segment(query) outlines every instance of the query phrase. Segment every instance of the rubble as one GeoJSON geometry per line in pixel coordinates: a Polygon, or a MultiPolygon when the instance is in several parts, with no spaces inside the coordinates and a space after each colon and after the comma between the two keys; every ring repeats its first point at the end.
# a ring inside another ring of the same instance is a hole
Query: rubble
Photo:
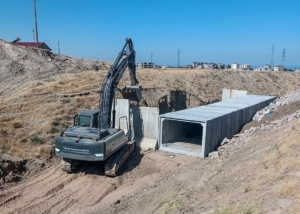
{"type": "Polygon", "coordinates": [[[291,104],[296,102],[300,100],[300,89],[296,90],[291,93],[276,99],[275,101],[268,106],[264,108],[259,111],[254,115],[253,120],[254,121],[260,122],[262,118],[268,115],[279,108],[285,105],[291,104]]]}
{"type": "MultiPolygon", "coordinates": [[[[281,126],[282,126],[291,121],[299,119],[300,117],[300,106],[298,110],[293,113],[286,115],[267,124],[261,124],[256,127],[252,127],[246,130],[242,133],[237,134],[231,139],[226,138],[222,141],[221,145],[218,149],[218,153],[220,156],[225,155],[230,155],[238,148],[242,147],[242,144],[247,141],[245,140],[250,137],[254,134],[256,130],[260,130],[263,132],[268,132],[281,126]]],[[[253,118],[253,122],[254,121],[260,122],[262,118],[266,116],[279,109],[280,107],[294,103],[300,100],[300,90],[296,90],[290,94],[284,96],[277,99],[272,103],[268,106],[261,110],[257,112],[253,118]]],[[[215,157],[215,154],[210,153],[211,157],[215,157]]]]}

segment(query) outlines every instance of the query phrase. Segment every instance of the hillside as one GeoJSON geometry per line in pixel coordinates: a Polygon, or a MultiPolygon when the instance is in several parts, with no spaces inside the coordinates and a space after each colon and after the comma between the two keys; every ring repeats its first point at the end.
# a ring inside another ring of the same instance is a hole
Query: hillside
{"type": "MultiPolygon", "coordinates": [[[[16,89],[21,88],[29,85],[32,81],[37,80],[41,80],[50,77],[65,73],[72,73],[81,72],[87,70],[92,70],[94,65],[95,65],[96,61],[78,59],[62,55],[54,54],[50,52],[44,50],[28,48],[19,46],[15,46],[0,39],[0,73],[1,77],[0,88],[0,94],[8,94],[12,93],[16,89]]],[[[97,62],[99,69],[106,69],[109,67],[109,63],[105,62],[97,62]]]]}
{"type": "MultiPolygon", "coordinates": [[[[238,213],[300,213],[300,195],[297,190],[300,186],[299,177],[299,147],[297,139],[300,133],[300,104],[300,91],[294,91],[300,88],[300,74],[283,72],[266,72],[218,70],[157,69],[149,70],[145,69],[137,70],[137,78],[143,88],[141,105],[158,107],[161,113],[202,105],[220,100],[223,88],[247,90],[250,94],[260,94],[282,96],[279,102],[287,104],[276,109],[271,117],[266,117],[259,121],[253,121],[245,126],[241,133],[219,149],[219,157],[202,159],[157,151],[149,151],[145,152],[137,150],[126,164],[117,178],[108,178],[103,175],[103,165],[85,163],[78,173],[68,174],[60,170],[58,158],[53,157],[53,142],[60,128],[71,125],[75,114],[84,109],[94,109],[98,107],[100,86],[107,72],[109,64],[103,63],[102,71],[96,72],[91,70],[92,62],[54,54],[51,60],[36,50],[21,48],[0,41],[0,70],[1,76],[0,93],[0,208],[2,213],[165,213],[211,213],[215,214],[238,213]],[[23,71],[16,72],[14,64],[23,71]],[[286,102],[287,98],[292,98],[292,102],[286,102]]],[[[129,82],[129,76],[127,72],[119,84],[120,88],[129,82]]]]}

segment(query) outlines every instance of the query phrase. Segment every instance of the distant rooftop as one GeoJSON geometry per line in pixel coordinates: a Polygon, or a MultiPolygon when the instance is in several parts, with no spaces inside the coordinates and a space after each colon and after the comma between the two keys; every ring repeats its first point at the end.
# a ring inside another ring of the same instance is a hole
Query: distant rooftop
{"type": "MultiPolygon", "coordinates": [[[[37,47],[37,43],[35,42],[11,42],[10,44],[16,45],[18,46],[22,46],[26,47],[35,48],[37,47]]],[[[48,46],[47,46],[45,42],[39,42],[38,44],[38,48],[45,49],[49,51],[51,51],[51,48],[48,46]]]]}

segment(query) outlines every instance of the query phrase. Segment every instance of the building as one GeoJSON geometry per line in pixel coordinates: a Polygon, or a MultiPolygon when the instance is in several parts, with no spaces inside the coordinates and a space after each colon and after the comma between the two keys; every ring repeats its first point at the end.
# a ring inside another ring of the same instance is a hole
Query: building
{"type": "Polygon", "coordinates": [[[283,71],[284,70],[283,66],[279,65],[275,66],[274,67],[274,71],[283,71]]]}
{"type": "Polygon", "coordinates": [[[225,69],[225,64],[221,63],[219,63],[218,66],[219,69],[225,69]]]}
{"type": "Polygon", "coordinates": [[[295,68],[295,72],[300,72],[300,68],[296,69],[295,68]]]}
{"type": "Polygon", "coordinates": [[[263,67],[263,70],[271,70],[271,65],[267,64],[266,63],[263,67]]]}
{"type": "MultiPolygon", "coordinates": [[[[13,42],[9,43],[17,46],[20,46],[32,48],[37,48],[37,43],[35,42],[13,42]]],[[[38,48],[41,49],[49,51],[51,51],[51,48],[44,42],[39,42],[38,44],[38,48]]]]}
{"type": "Polygon", "coordinates": [[[217,68],[217,64],[215,63],[203,63],[202,65],[203,69],[213,69],[217,68]]]}
{"type": "Polygon", "coordinates": [[[151,62],[141,62],[136,64],[137,68],[154,68],[155,66],[155,64],[151,62]]]}
{"type": "Polygon", "coordinates": [[[239,63],[235,62],[231,65],[231,69],[235,70],[239,69],[239,63]]]}
{"type": "Polygon", "coordinates": [[[246,70],[250,70],[251,69],[251,65],[249,64],[241,64],[239,67],[239,69],[246,70]]]}

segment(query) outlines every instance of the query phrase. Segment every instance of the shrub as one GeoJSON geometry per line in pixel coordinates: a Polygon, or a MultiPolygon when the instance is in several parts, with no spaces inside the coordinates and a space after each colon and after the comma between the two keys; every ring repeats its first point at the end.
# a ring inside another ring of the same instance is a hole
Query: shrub
{"type": "Polygon", "coordinates": [[[40,138],[36,137],[38,136],[33,136],[31,139],[32,142],[35,143],[44,144],[45,143],[44,139],[40,138]]]}
{"type": "Polygon", "coordinates": [[[14,122],[13,125],[13,126],[15,129],[20,128],[22,128],[22,123],[18,122],[14,122]]]}

